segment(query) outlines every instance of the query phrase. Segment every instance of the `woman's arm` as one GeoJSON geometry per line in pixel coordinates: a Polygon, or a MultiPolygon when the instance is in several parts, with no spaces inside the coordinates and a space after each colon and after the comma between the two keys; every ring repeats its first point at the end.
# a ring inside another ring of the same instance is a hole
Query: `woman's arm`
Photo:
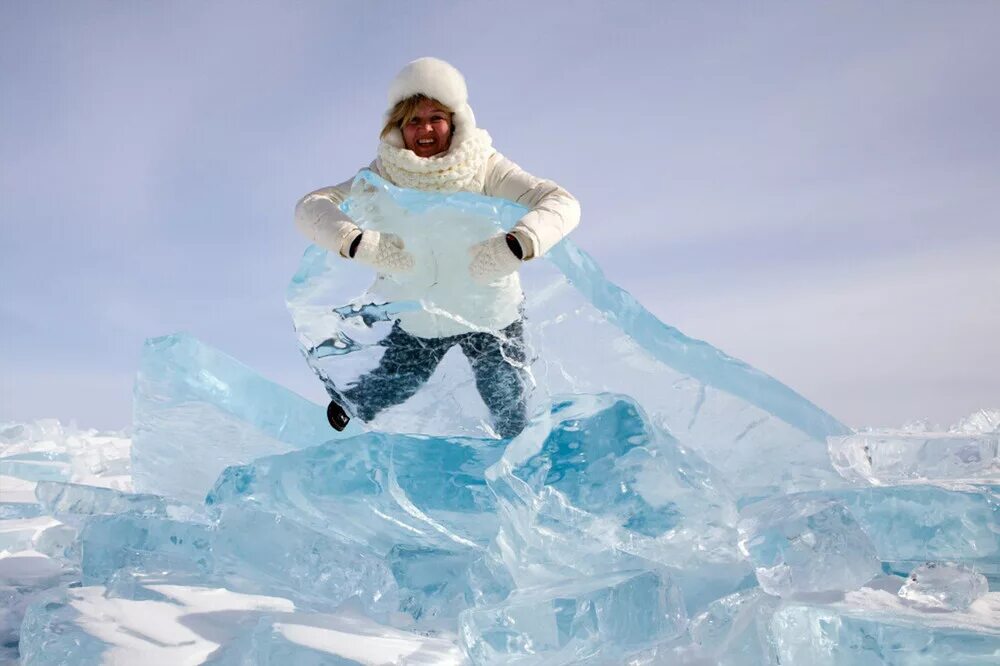
{"type": "Polygon", "coordinates": [[[538,178],[528,173],[498,152],[490,157],[484,184],[484,194],[509,200],[531,209],[518,222],[511,231],[521,245],[525,260],[543,255],[578,225],[580,218],[580,204],[570,193],[552,181],[538,178]]]}
{"type": "MultiPolygon", "coordinates": [[[[295,223],[300,232],[313,242],[329,251],[338,252],[341,256],[348,257],[351,245],[361,233],[357,225],[338,207],[348,198],[354,178],[337,185],[318,189],[304,196],[297,204],[295,210],[295,223]]],[[[373,162],[368,168],[375,171],[377,165],[373,162]]]]}

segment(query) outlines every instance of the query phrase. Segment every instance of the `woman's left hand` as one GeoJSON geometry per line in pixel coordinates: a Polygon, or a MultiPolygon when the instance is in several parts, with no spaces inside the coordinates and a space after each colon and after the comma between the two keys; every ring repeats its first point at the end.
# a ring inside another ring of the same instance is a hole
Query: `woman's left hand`
{"type": "Polygon", "coordinates": [[[516,256],[509,245],[506,233],[501,233],[475,245],[469,249],[471,260],[469,267],[469,273],[474,281],[481,284],[488,284],[517,271],[523,262],[520,258],[516,256]]]}

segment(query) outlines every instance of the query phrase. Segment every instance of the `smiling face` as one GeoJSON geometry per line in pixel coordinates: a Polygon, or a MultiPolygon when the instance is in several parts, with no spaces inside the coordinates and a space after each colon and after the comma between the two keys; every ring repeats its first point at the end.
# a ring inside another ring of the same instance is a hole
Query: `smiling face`
{"type": "Polygon", "coordinates": [[[411,117],[402,123],[401,129],[405,147],[413,152],[419,157],[427,158],[446,152],[450,146],[452,132],[451,113],[441,107],[432,100],[423,99],[417,105],[411,117]]]}

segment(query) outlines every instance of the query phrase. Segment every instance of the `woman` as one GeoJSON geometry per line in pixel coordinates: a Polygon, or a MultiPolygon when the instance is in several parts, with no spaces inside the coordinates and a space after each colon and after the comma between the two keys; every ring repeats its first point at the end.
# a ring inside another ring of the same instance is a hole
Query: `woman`
{"type": "MultiPolygon", "coordinates": [[[[473,282],[467,289],[517,290],[517,301],[522,299],[517,273],[521,263],[543,255],[579,223],[580,207],[575,198],[554,182],[533,177],[494,149],[488,132],[476,127],[463,76],[451,65],[436,58],[420,58],[405,66],[390,85],[387,111],[377,158],[368,168],[399,187],[442,193],[465,191],[511,200],[529,209],[509,233],[495,236],[472,247],[467,271],[473,282]]],[[[386,349],[378,367],[343,392],[327,385],[332,401],[327,413],[332,427],[342,431],[349,419],[343,405],[353,404],[358,417],[367,422],[382,410],[407,400],[428,380],[447,351],[457,343],[471,363],[480,395],[493,415],[496,433],[505,438],[516,436],[526,425],[526,357],[519,308],[514,308],[492,319],[486,333],[480,327],[442,326],[439,320],[401,317],[381,345],[386,349]]],[[[296,206],[296,225],[311,241],[350,260],[361,262],[405,285],[408,275],[419,269],[401,239],[393,234],[361,229],[338,208],[350,193],[352,180],[309,193],[296,206]]]]}

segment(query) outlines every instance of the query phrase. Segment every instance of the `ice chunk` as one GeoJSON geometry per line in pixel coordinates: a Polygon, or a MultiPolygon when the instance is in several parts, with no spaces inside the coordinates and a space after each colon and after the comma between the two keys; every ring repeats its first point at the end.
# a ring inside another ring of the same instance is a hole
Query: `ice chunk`
{"type": "Polygon", "coordinates": [[[70,476],[69,457],[65,452],[51,452],[47,451],[16,454],[8,455],[0,458],[0,474],[30,481],[55,480],[68,480],[70,476]]]}
{"type": "Polygon", "coordinates": [[[17,663],[17,648],[22,620],[27,608],[32,604],[54,593],[54,588],[66,585],[73,579],[73,572],[64,568],[61,563],[48,557],[44,553],[31,550],[0,553],[0,663],[8,663],[6,659],[10,657],[10,663],[17,663]],[[13,648],[13,654],[5,654],[8,648],[13,648]]]}
{"type": "Polygon", "coordinates": [[[896,571],[907,573],[916,566],[928,561],[943,561],[961,563],[991,575],[1000,573],[1000,496],[998,486],[985,486],[969,489],[948,489],[932,486],[910,485],[909,486],[879,487],[805,494],[812,497],[826,497],[834,499],[848,508],[872,541],[880,559],[892,565],[896,571]]]}
{"type": "Polygon", "coordinates": [[[491,563],[485,549],[498,530],[495,504],[483,478],[486,467],[496,461],[504,450],[501,441],[464,438],[437,438],[371,433],[308,449],[260,459],[251,464],[230,468],[220,478],[207,500],[209,507],[224,509],[233,506],[262,508],[336,539],[344,540],[387,560],[399,589],[402,610],[425,628],[453,626],[457,613],[475,601],[495,600],[506,595],[510,588],[505,573],[491,563]]]}
{"type": "Polygon", "coordinates": [[[641,572],[622,572],[591,578],[580,579],[553,586],[515,591],[506,601],[494,606],[467,610],[460,618],[460,634],[462,645],[474,664],[528,663],[565,664],[590,663],[612,663],[625,655],[657,642],[677,637],[686,630],[687,620],[681,596],[668,575],[661,572],[645,571],[641,572]]]}
{"type": "Polygon", "coordinates": [[[141,492],[158,494],[196,504],[200,503],[218,476],[227,466],[248,462],[260,456],[316,445],[339,436],[327,423],[324,409],[267,380],[236,360],[185,335],[179,334],[146,341],[135,386],[133,460],[136,489],[141,492]]]}
{"type": "MultiPolygon", "coordinates": [[[[13,519],[34,518],[39,517],[43,511],[43,507],[35,503],[21,502],[2,502],[0,505],[0,521],[4,521],[13,519]]],[[[0,477],[0,483],[2,483],[7,479],[11,479],[14,477],[0,477]]]]}
{"type": "Polygon", "coordinates": [[[84,585],[103,584],[121,569],[141,572],[161,572],[184,573],[208,577],[214,571],[214,557],[212,547],[214,534],[210,525],[171,520],[149,516],[123,514],[119,515],[96,516],[87,521],[80,534],[81,566],[84,585]]]}
{"type": "Polygon", "coordinates": [[[214,547],[218,573],[222,573],[229,589],[284,596],[293,599],[301,606],[319,609],[331,609],[348,599],[357,598],[368,612],[380,617],[399,607],[395,582],[386,562],[353,543],[311,530],[283,517],[245,507],[226,507],[219,521],[214,547]]]}
{"type": "MultiPolygon", "coordinates": [[[[703,577],[691,594],[711,589],[713,579],[724,579],[726,591],[746,573],[735,549],[735,507],[725,487],[711,468],[667,433],[653,426],[639,407],[626,397],[611,395],[589,396],[578,394],[556,403],[551,412],[534,421],[507,449],[502,459],[487,471],[486,480],[497,497],[501,528],[496,540],[496,550],[520,587],[542,585],[581,575],[594,575],[616,570],[667,567],[685,570],[694,580],[703,577]],[[713,573],[703,567],[718,567],[713,573]]],[[[706,600],[720,596],[714,588],[706,600]]]]}
{"type": "Polygon", "coordinates": [[[64,426],[54,419],[43,419],[34,423],[0,424],[0,501],[8,501],[6,492],[13,489],[8,480],[16,476],[38,480],[65,481],[130,490],[130,439],[122,434],[79,429],[71,426],[64,426]],[[2,468],[10,468],[14,475],[4,478],[2,468]]]}
{"type": "Polygon", "coordinates": [[[987,579],[981,574],[967,567],[946,563],[927,563],[916,568],[911,572],[906,582],[897,593],[901,598],[929,607],[950,610],[966,610],[973,602],[986,594],[989,590],[987,579]]]}
{"type": "Polygon", "coordinates": [[[693,641],[699,648],[698,653],[718,666],[765,666],[772,663],[769,639],[769,624],[779,600],[764,593],[760,588],[752,588],[719,599],[710,604],[707,609],[692,620],[689,632],[693,641]]]}
{"type": "Polygon", "coordinates": [[[788,604],[776,611],[771,623],[771,633],[779,663],[818,666],[851,666],[866,665],[909,666],[913,664],[961,666],[996,664],[1000,658],[1000,595],[992,594],[976,603],[970,611],[963,613],[931,613],[907,606],[904,600],[888,592],[863,589],[848,594],[844,601],[826,605],[788,604]]]}
{"type": "Polygon", "coordinates": [[[979,434],[1000,433],[1000,409],[984,409],[976,412],[961,420],[950,429],[951,432],[958,432],[970,434],[979,434]]]}
{"type": "Polygon", "coordinates": [[[703,536],[708,531],[729,528],[735,519],[735,507],[724,485],[712,469],[670,435],[655,428],[630,398],[611,395],[576,395],[557,401],[548,418],[536,420],[527,432],[506,450],[499,470],[517,478],[537,493],[546,488],[559,492],[572,506],[587,512],[608,517],[632,532],[654,538],[670,533],[673,538],[703,536]]]}
{"type": "MultiPolygon", "coordinates": [[[[542,409],[558,394],[611,392],[634,396],[655,419],[723,472],[728,482],[743,494],[758,496],[780,489],[791,491],[844,485],[829,463],[824,444],[826,436],[847,434],[847,428],[778,382],[702,342],[691,339],[659,321],[628,294],[606,280],[593,259],[565,240],[538,262],[529,262],[520,272],[527,296],[525,307],[526,336],[535,360],[530,368],[535,387],[531,403],[542,409]],[[757,464],[763,457],[772,461],[770,465],[757,464]]],[[[310,247],[286,294],[302,347],[315,372],[343,389],[377,364],[383,349],[378,345],[396,319],[427,303],[380,301],[365,290],[371,276],[353,264],[310,247]]],[[[387,224],[394,215],[402,233],[418,225],[421,232],[460,212],[464,229],[507,228],[523,215],[524,209],[506,201],[466,193],[443,195],[395,188],[368,171],[360,173],[345,208],[361,224],[387,224]]],[[[444,435],[479,434],[488,430],[488,418],[471,382],[468,366],[459,354],[449,354],[426,386],[406,403],[383,412],[373,423],[380,430],[444,435]]]]}
{"type": "Polygon", "coordinates": [[[496,461],[504,450],[502,441],[467,438],[441,438],[371,433],[296,452],[262,458],[248,465],[230,468],[221,476],[207,499],[209,506],[249,503],[288,517],[318,531],[339,535],[384,556],[398,543],[446,549],[465,549],[486,546],[496,531],[495,505],[483,478],[486,467],[496,461]]]}
{"type": "Polygon", "coordinates": [[[36,497],[48,513],[59,516],[73,515],[82,516],[101,514],[130,513],[165,516],[167,512],[167,504],[162,497],[154,495],[125,493],[117,490],[84,485],[48,481],[38,483],[35,490],[36,497]]]}
{"type": "Polygon", "coordinates": [[[982,483],[1000,483],[1000,433],[968,433],[914,432],[888,430],[866,432],[844,437],[836,437],[828,439],[831,461],[844,478],[875,484],[888,484],[932,480],[949,480],[982,483]]]}
{"type": "Polygon", "coordinates": [[[1000,573],[1000,532],[995,528],[1000,522],[1000,495],[996,486],[983,486],[975,488],[953,489],[922,485],[905,485],[805,493],[769,500],[759,508],[771,507],[780,514],[782,505],[834,502],[846,507],[873,545],[879,559],[895,571],[906,574],[915,567],[928,561],[946,561],[964,564],[989,575],[1000,573]]]}
{"type": "Polygon", "coordinates": [[[882,571],[874,546],[858,522],[843,504],[832,499],[814,498],[800,495],[772,499],[752,505],[742,512],[739,527],[741,550],[754,562],[758,581],[765,592],[782,597],[824,592],[856,589],[882,571]]]}
{"type": "Polygon", "coordinates": [[[488,554],[469,550],[460,551],[400,545],[389,553],[388,559],[400,596],[400,611],[410,616],[420,628],[453,631],[457,616],[468,607],[496,603],[507,597],[514,586],[505,569],[488,554]]]}
{"type": "Polygon", "coordinates": [[[216,526],[135,515],[98,516],[89,520],[81,535],[82,567],[84,584],[104,584],[124,574],[164,574],[167,580],[201,581],[206,584],[222,585],[236,591],[287,596],[309,607],[329,609],[352,597],[358,597],[366,609],[377,614],[394,610],[398,605],[391,573],[385,564],[348,542],[315,532],[278,516],[246,507],[228,507],[222,514],[216,526]]]}
{"type": "Polygon", "coordinates": [[[102,663],[101,656],[105,648],[105,643],[85,630],[77,628],[73,623],[80,613],[69,607],[60,599],[42,600],[27,609],[21,627],[19,647],[20,663],[24,666],[52,666],[65,664],[102,663]]]}

